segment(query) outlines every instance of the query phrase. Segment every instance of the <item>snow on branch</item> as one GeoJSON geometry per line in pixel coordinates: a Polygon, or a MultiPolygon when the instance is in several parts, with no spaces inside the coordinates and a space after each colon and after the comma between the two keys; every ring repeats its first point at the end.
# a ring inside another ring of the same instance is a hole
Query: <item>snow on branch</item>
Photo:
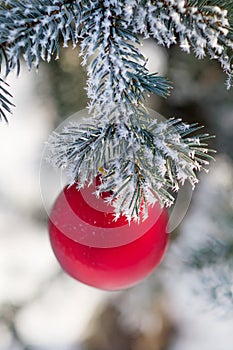
{"type": "MultiPolygon", "coordinates": [[[[83,65],[87,65],[88,80],[87,85],[87,91],[89,99],[89,112],[91,117],[88,124],[74,125],[66,128],[59,134],[53,134],[50,140],[51,152],[51,162],[57,167],[65,168],[71,183],[77,182],[77,189],[87,185],[98,175],[100,167],[106,170],[103,180],[98,189],[97,195],[101,192],[111,191],[112,195],[107,199],[114,205],[116,218],[121,214],[126,215],[129,221],[132,219],[139,220],[139,211],[143,210],[143,217],[147,218],[147,205],[153,205],[157,200],[162,205],[169,206],[175,201],[171,191],[177,191],[182,184],[187,180],[194,186],[198,182],[195,172],[204,168],[208,163],[209,155],[207,146],[203,141],[210,136],[202,134],[198,137],[186,137],[191,133],[200,129],[195,125],[188,126],[175,119],[159,123],[150,117],[144,106],[144,99],[146,94],[151,92],[164,97],[168,95],[171,87],[170,83],[164,78],[148,72],[145,59],[136,46],[139,42],[134,30],[137,20],[133,23],[129,22],[125,12],[131,2],[126,2],[113,0],[91,1],[82,1],[81,31],[79,35],[81,43],[81,54],[83,58],[83,65]]],[[[134,16],[130,13],[130,22],[134,16]]],[[[138,6],[139,12],[142,7],[138,6]]]]}
{"type": "Polygon", "coordinates": [[[155,1],[151,0],[147,1],[129,0],[125,10],[125,15],[127,19],[127,25],[134,25],[134,32],[140,33],[145,37],[154,37],[159,44],[169,47],[173,44],[179,43],[182,50],[189,54],[192,49],[196,57],[200,59],[207,55],[212,59],[216,59],[220,62],[222,69],[227,73],[227,88],[230,88],[232,84],[232,61],[233,37],[228,18],[228,11],[217,6],[188,6],[187,2],[183,0],[165,0],[155,1]]]}
{"type": "Polygon", "coordinates": [[[40,58],[49,62],[52,56],[59,57],[60,49],[60,38],[62,38],[63,46],[66,47],[71,40],[74,47],[77,42],[77,25],[80,14],[79,1],[52,0],[39,1],[35,0],[30,1],[9,0],[0,2],[0,64],[5,62],[6,70],[6,75],[17,66],[19,73],[19,60],[22,56],[27,63],[29,70],[33,65],[38,69],[40,58]]]}
{"type": "Polygon", "coordinates": [[[93,124],[69,125],[59,134],[54,133],[50,139],[50,161],[54,165],[65,169],[71,183],[77,182],[77,189],[91,183],[102,167],[105,171],[102,182],[98,189],[97,194],[112,190],[112,195],[107,199],[115,207],[116,220],[120,214],[124,214],[130,219],[139,220],[139,211],[143,210],[143,217],[147,218],[147,206],[159,201],[162,206],[170,206],[175,199],[170,192],[175,191],[187,180],[194,186],[198,181],[194,171],[204,169],[211,157],[207,152],[211,152],[203,141],[210,136],[205,134],[195,137],[187,137],[193,132],[201,128],[196,125],[187,125],[178,120],[174,119],[164,122],[159,122],[142,113],[135,124],[130,126],[126,124],[117,125],[113,123],[98,127],[93,124]]]}
{"type": "Polygon", "coordinates": [[[82,47],[83,65],[87,64],[89,58],[96,54],[88,66],[88,96],[90,100],[90,112],[95,112],[97,116],[109,118],[114,108],[114,118],[119,121],[123,119],[125,121],[132,114],[134,114],[139,103],[143,103],[145,93],[152,92],[162,97],[168,96],[171,86],[167,79],[149,73],[146,67],[146,60],[137,48],[135,47],[135,43],[140,43],[130,27],[126,28],[123,11],[124,7],[123,2],[115,1],[95,1],[87,1],[82,10],[84,11],[82,19],[83,27],[80,36],[82,40],[81,47],[82,47]]]}
{"type": "MultiPolygon", "coordinates": [[[[171,83],[165,78],[149,72],[146,66],[147,61],[138,48],[139,40],[138,35],[153,36],[159,44],[169,46],[179,40],[181,48],[189,53],[191,46],[198,57],[203,57],[207,52],[211,58],[217,58],[230,78],[231,73],[230,60],[227,51],[232,45],[228,27],[227,12],[215,6],[202,8],[188,7],[186,1],[170,0],[151,1],[137,0],[27,0],[23,2],[19,0],[0,1],[0,66],[5,62],[6,74],[18,67],[22,56],[30,69],[33,65],[38,68],[40,59],[50,61],[52,57],[59,58],[60,46],[67,47],[69,42],[75,46],[80,42],[83,65],[87,65],[87,89],[90,116],[89,124],[68,128],[58,135],[51,137],[52,156],[51,161],[59,167],[66,167],[72,180],[82,187],[97,175],[100,167],[106,168],[106,174],[98,191],[112,190],[112,196],[109,200],[113,202],[116,210],[116,219],[122,212],[130,219],[138,219],[138,212],[144,202],[144,217],[146,217],[147,204],[152,204],[158,201],[163,205],[170,205],[174,200],[171,191],[178,190],[180,184],[187,180],[194,186],[197,181],[195,171],[203,169],[209,158],[207,145],[202,142],[209,136],[187,137],[191,132],[198,129],[195,125],[189,127],[175,120],[157,124],[147,113],[144,104],[146,94],[154,93],[165,98],[170,93],[171,83]]],[[[2,88],[1,98],[3,109],[8,110],[9,104],[6,91],[2,88]]]]}

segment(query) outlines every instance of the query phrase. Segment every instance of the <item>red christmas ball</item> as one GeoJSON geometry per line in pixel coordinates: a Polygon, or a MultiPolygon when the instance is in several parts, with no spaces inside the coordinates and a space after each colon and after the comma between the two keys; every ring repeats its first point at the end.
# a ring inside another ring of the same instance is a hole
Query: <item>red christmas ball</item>
{"type": "Polygon", "coordinates": [[[113,207],[109,205],[101,198],[97,198],[93,193],[95,185],[91,186],[79,191],[76,188],[76,184],[65,187],[58,197],[51,212],[49,219],[49,231],[52,248],[62,268],[70,275],[76,279],[86,284],[105,290],[117,290],[129,287],[140,281],[151,273],[155,267],[159,264],[165,253],[168,242],[168,235],[166,231],[168,220],[167,210],[163,209],[157,204],[153,207],[149,207],[149,214],[148,218],[139,224],[135,222],[128,223],[125,217],[121,216],[117,221],[114,221],[113,207]]]}

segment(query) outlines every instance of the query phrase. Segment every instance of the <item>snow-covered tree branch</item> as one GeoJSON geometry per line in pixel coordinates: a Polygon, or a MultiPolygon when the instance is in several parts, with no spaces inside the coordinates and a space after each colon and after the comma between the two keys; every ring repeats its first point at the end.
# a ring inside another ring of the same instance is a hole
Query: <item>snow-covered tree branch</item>
{"type": "MultiPolygon", "coordinates": [[[[115,207],[116,217],[123,213],[130,219],[137,219],[143,203],[145,217],[147,205],[159,200],[162,205],[171,205],[174,200],[171,192],[176,191],[186,179],[194,186],[197,181],[196,171],[203,169],[210,159],[208,147],[204,140],[210,137],[206,134],[193,137],[190,133],[199,129],[196,125],[189,126],[173,119],[166,122],[159,122],[151,118],[145,104],[145,97],[152,93],[162,97],[168,97],[172,84],[164,77],[149,72],[146,65],[147,60],[139,50],[140,39],[151,37],[159,44],[168,47],[177,44],[187,53],[193,52],[198,59],[207,55],[212,59],[217,59],[227,75],[227,88],[232,85],[232,66],[231,62],[233,43],[232,26],[232,11],[229,2],[220,1],[218,7],[216,1],[194,1],[164,0],[157,1],[131,0],[126,1],[110,0],[49,0],[43,1],[33,0],[24,2],[10,0],[1,2],[0,11],[0,63],[6,74],[15,69],[19,70],[21,57],[26,61],[29,69],[33,66],[39,67],[40,60],[50,61],[53,57],[58,59],[61,47],[81,45],[82,64],[87,67],[87,93],[89,100],[88,110],[91,118],[88,124],[70,126],[60,134],[51,136],[51,150],[53,163],[67,169],[72,182],[77,182],[77,188],[82,187],[91,182],[98,173],[100,168],[104,168],[103,182],[99,187],[98,191],[112,190],[112,194],[109,199],[115,207]]],[[[9,112],[9,102],[6,96],[7,91],[3,90],[4,94],[0,95],[4,109],[9,112]]],[[[0,115],[5,116],[1,111],[0,115]]]]}

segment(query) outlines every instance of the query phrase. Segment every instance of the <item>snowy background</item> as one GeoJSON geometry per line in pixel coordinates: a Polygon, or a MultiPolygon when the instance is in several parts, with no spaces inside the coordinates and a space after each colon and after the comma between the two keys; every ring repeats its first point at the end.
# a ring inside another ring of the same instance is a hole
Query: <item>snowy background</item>
{"type": "MultiPolygon", "coordinates": [[[[224,291],[216,296],[210,295],[202,274],[194,268],[187,271],[184,267],[183,258],[187,260],[192,249],[202,246],[206,235],[231,237],[233,233],[233,140],[233,107],[232,92],[225,92],[223,75],[216,64],[208,61],[200,62],[183,54],[175,48],[167,53],[157,48],[152,41],[144,45],[145,54],[149,57],[150,69],[169,76],[174,82],[174,92],[166,102],[156,98],[149,101],[152,108],[169,117],[178,116],[189,122],[194,120],[206,125],[210,133],[215,133],[217,137],[212,146],[218,150],[216,161],[211,165],[209,175],[202,174],[186,217],[173,234],[169,251],[161,267],[139,285],[122,292],[103,292],[77,282],[62,272],[51,250],[47,230],[47,214],[43,205],[39,177],[44,144],[52,130],[64,119],[84,107],[86,103],[84,90],[85,72],[80,69],[77,55],[71,50],[63,51],[61,60],[41,67],[39,74],[29,73],[22,67],[20,78],[10,77],[9,81],[16,106],[8,125],[0,125],[0,272],[0,350],[172,350],[233,350],[233,312],[233,277],[230,270],[224,271],[230,266],[222,266],[223,275],[227,273],[228,295],[224,291]]],[[[53,189],[52,171],[47,180],[48,197],[53,189]]],[[[208,269],[207,276],[213,275],[213,269],[208,269]]],[[[214,276],[210,283],[215,283],[214,276]]]]}

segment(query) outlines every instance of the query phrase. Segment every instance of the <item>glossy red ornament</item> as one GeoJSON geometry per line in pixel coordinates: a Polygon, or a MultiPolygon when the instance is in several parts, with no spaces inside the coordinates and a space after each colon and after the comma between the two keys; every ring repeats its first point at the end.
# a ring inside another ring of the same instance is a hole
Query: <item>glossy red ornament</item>
{"type": "Polygon", "coordinates": [[[160,262],[164,255],[168,242],[168,236],[166,229],[168,222],[167,210],[163,209],[157,204],[153,207],[149,208],[149,214],[148,218],[139,224],[135,222],[128,223],[125,217],[121,216],[117,221],[114,221],[113,207],[109,205],[101,198],[97,198],[93,193],[95,185],[86,188],[80,191],[76,189],[76,184],[65,187],[57,199],[51,212],[49,219],[49,231],[52,248],[62,268],[70,275],[76,279],[86,284],[105,290],[117,290],[130,287],[149,275],[160,262]]]}

